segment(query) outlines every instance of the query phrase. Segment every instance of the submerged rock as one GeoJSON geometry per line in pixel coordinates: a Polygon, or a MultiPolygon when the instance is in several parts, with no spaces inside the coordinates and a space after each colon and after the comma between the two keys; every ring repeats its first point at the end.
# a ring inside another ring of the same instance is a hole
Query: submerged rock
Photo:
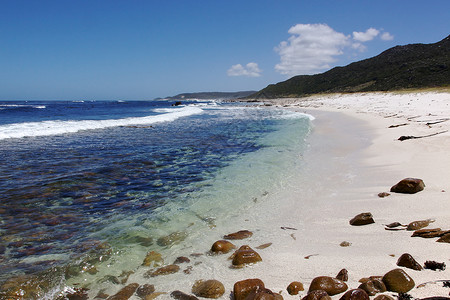
{"type": "Polygon", "coordinates": [[[167,275],[177,273],[180,269],[181,268],[177,265],[169,265],[156,269],[158,270],[146,272],[144,275],[144,277],[154,277],[163,275],[167,275]]]}
{"type": "Polygon", "coordinates": [[[238,240],[247,238],[252,236],[253,234],[253,233],[247,230],[240,230],[242,231],[235,232],[224,236],[223,238],[229,240],[238,240]]]}
{"type": "Polygon", "coordinates": [[[139,297],[144,298],[148,295],[149,295],[155,292],[155,288],[154,285],[149,284],[145,284],[136,289],[136,293],[139,297]]]}
{"type": "Polygon", "coordinates": [[[375,222],[371,213],[369,212],[365,212],[367,213],[363,213],[359,214],[353,218],[349,221],[350,225],[357,226],[365,225],[375,223],[375,222]]]}
{"type": "Polygon", "coordinates": [[[197,296],[199,297],[210,298],[215,299],[220,297],[225,293],[225,289],[223,284],[220,281],[216,280],[210,280],[202,281],[204,280],[200,280],[196,282],[195,283],[192,288],[192,292],[197,296]]]}
{"type": "Polygon", "coordinates": [[[384,275],[382,280],[384,284],[385,284],[388,291],[390,291],[400,293],[405,293],[409,291],[415,286],[415,282],[414,281],[406,272],[401,269],[395,269],[390,271],[384,275]]]}
{"type": "Polygon", "coordinates": [[[419,271],[423,269],[421,265],[409,254],[407,253],[405,253],[398,259],[397,264],[397,265],[419,271]]]}
{"type": "Polygon", "coordinates": [[[148,252],[144,260],[142,265],[145,266],[161,266],[163,263],[162,255],[159,253],[155,251],[152,251],[148,252]]]}
{"type": "Polygon", "coordinates": [[[228,241],[224,240],[219,240],[214,243],[211,248],[211,252],[217,254],[227,253],[231,251],[237,247],[232,243],[228,241]]]}
{"type": "Polygon", "coordinates": [[[190,262],[190,259],[188,257],[180,256],[181,257],[177,257],[173,264],[177,264],[188,263],[190,262]]]}
{"type": "Polygon", "coordinates": [[[136,283],[132,283],[132,284],[127,285],[114,295],[107,298],[107,300],[124,300],[128,299],[134,294],[136,290],[139,286],[140,285],[136,283]]]}
{"type": "Polygon", "coordinates": [[[328,295],[332,296],[343,292],[347,290],[348,288],[347,284],[344,282],[335,278],[330,277],[326,276],[321,276],[314,278],[310,285],[309,292],[316,290],[324,290],[328,295]]]}
{"type": "Polygon", "coordinates": [[[236,282],[234,285],[233,289],[234,299],[237,300],[245,300],[250,293],[258,289],[264,289],[265,287],[263,282],[259,279],[255,278],[256,279],[248,279],[236,282]]]}
{"type": "Polygon", "coordinates": [[[287,288],[288,293],[291,295],[297,295],[300,291],[304,291],[304,288],[302,283],[297,281],[293,281],[295,282],[290,283],[288,287],[287,288]]]}
{"type": "Polygon", "coordinates": [[[157,241],[157,243],[159,246],[166,247],[171,246],[179,243],[185,239],[186,239],[187,235],[187,233],[185,232],[174,232],[164,237],[160,237],[157,241]]]}
{"type": "Polygon", "coordinates": [[[395,185],[391,187],[390,192],[400,193],[413,194],[423,190],[425,186],[424,182],[420,179],[414,178],[405,178],[399,182],[395,185]]]}
{"type": "Polygon", "coordinates": [[[262,261],[262,259],[258,253],[247,245],[242,245],[232,256],[232,265],[236,267],[242,267],[246,264],[255,263],[261,261],[262,261]]]}

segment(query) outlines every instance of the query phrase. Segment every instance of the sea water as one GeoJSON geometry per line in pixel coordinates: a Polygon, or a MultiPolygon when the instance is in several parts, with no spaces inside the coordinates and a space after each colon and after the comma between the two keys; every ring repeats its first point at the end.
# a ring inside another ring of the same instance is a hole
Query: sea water
{"type": "MultiPolygon", "coordinates": [[[[182,105],[173,106],[173,102],[163,101],[0,101],[0,270],[0,282],[23,282],[30,279],[43,281],[37,289],[40,298],[54,299],[63,292],[79,288],[88,288],[92,297],[100,291],[112,294],[132,276],[137,280],[144,278],[148,267],[142,266],[145,255],[153,250],[161,255],[168,265],[174,257],[207,251],[211,240],[228,227],[230,220],[264,201],[271,201],[269,195],[277,192],[302,166],[301,156],[307,146],[305,140],[311,128],[311,116],[287,110],[236,103],[221,103],[214,101],[183,101],[182,105]]],[[[12,286],[5,284],[2,291],[12,286]]]]}

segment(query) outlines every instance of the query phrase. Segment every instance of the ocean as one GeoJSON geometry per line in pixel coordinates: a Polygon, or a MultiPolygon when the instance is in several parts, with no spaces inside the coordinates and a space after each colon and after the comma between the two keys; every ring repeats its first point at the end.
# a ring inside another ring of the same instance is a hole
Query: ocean
{"type": "Polygon", "coordinates": [[[92,298],[98,293],[114,294],[131,277],[135,281],[145,282],[145,269],[142,264],[147,253],[154,251],[162,255],[166,263],[183,252],[186,256],[206,252],[210,246],[209,242],[232,228],[228,221],[262,202],[273,200],[270,196],[286,184],[302,167],[302,154],[308,147],[306,140],[311,130],[312,116],[284,109],[239,103],[228,103],[216,101],[182,100],[182,105],[174,106],[175,101],[0,101],[0,271],[1,293],[24,293],[38,299],[55,299],[62,294],[82,288],[87,290],[92,298]]]}

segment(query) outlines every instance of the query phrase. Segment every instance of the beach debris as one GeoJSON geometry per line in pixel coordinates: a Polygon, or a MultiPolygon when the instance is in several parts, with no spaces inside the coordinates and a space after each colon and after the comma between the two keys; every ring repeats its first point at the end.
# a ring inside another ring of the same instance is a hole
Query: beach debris
{"type": "Polygon", "coordinates": [[[406,293],[402,293],[404,292],[400,293],[399,293],[397,297],[398,300],[412,300],[414,299],[410,294],[406,293]]]}
{"type": "Polygon", "coordinates": [[[145,298],[146,296],[151,294],[155,292],[155,288],[154,285],[150,284],[144,284],[140,286],[139,286],[136,291],[137,296],[142,297],[140,298],[145,298]]]}
{"type": "Polygon", "coordinates": [[[192,295],[189,295],[178,290],[174,291],[169,295],[173,298],[179,300],[198,300],[198,298],[192,295]]]}
{"type": "Polygon", "coordinates": [[[181,257],[177,257],[174,262],[173,264],[177,264],[188,263],[190,262],[190,259],[188,257],[180,256],[181,257]]]}
{"type": "Polygon", "coordinates": [[[256,249],[261,250],[269,247],[273,244],[271,243],[266,243],[264,244],[263,244],[259,246],[255,247],[256,249]]]}
{"type": "Polygon", "coordinates": [[[391,193],[385,192],[380,192],[379,194],[378,192],[378,197],[383,198],[391,195],[389,194],[391,193]]]}
{"type": "Polygon", "coordinates": [[[359,289],[353,289],[346,292],[340,299],[341,300],[368,300],[370,299],[368,294],[364,290],[357,288],[359,289]]]}
{"type": "Polygon", "coordinates": [[[248,279],[236,282],[234,285],[233,290],[234,299],[237,300],[245,300],[250,293],[257,290],[258,289],[264,289],[265,287],[263,281],[257,278],[253,279],[248,279]]]}
{"type": "Polygon", "coordinates": [[[295,234],[293,233],[289,235],[291,236],[293,240],[296,240],[295,234]]]}
{"type": "Polygon", "coordinates": [[[401,269],[393,269],[387,273],[383,276],[382,280],[386,287],[388,291],[400,293],[405,293],[409,291],[413,288],[414,288],[415,284],[414,280],[404,271],[401,269]]]}
{"type": "Polygon", "coordinates": [[[229,258],[232,259],[232,265],[239,268],[244,266],[246,264],[256,263],[257,262],[262,261],[262,259],[259,254],[250,247],[248,245],[244,245],[234,252],[234,254],[229,258]]]}
{"type": "Polygon", "coordinates": [[[387,128],[396,128],[401,126],[405,126],[409,124],[407,123],[404,123],[400,124],[391,125],[387,128]]]}
{"type": "Polygon", "coordinates": [[[435,261],[426,261],[424,264],[424,268],[427,269],[434,270],[432,271],[441,270],[441,271],[445,270],[446,266],[444,262],[440,263],[435,261]]]}
{"type": "Polygon", "coordinates": [[[223,284],[220,281],[212,279],[210,280],[199,280],[195,282],[192,288],[192,293],[197,296],[199,297],[216,299],[220,297],[225,293],[225,289],[223,284]]]}
{"type": "Polygon", "coordinates": [[[441,228],[435,228],[431,229],[422,229],[414,231],[414,232],[412,235],[412,237],[431,238],[441,237],[442,236],[450,232],[448,231],[442,231],[441,228]]]}
{"type": "Polygon", "coordinates": [[[327,293],[326,291],[322,290],[313,290],[315,291],[308,292],[308,293],[306,296],[301,299],[303,300],[331,300],[331,298],[327,293]]]}
{"type": "Polygon", "coordinates": [[[310,254],[312,255],[305,256],[304,259],[309,259],[309,258],[314,256],[318,256],[320,254],[310,254]]]}
{"type": "Polygon", "coordinates": [[[136,283],[132,283],[124,287],[115,294],[114,295],[107,298],[107,300],[111,300],[128,299],[133,295],[139,286],[140,285],[136,283]]]}
{"type": "Polygon", "coordinates": [[[369,212],[365,212],[367,213],[361,213],[352,218],[349,222],[351,226],[359,226],[371,224],[375,222],[371,213],[369,212]]]}
{"type": "Polygon", "coordinates": [[[444,130],[439,132],[427,135],[419,136],[401,136],[397,139],[400,141],[402,141],[412,139],[416,139],[430,137],[444,133],[448,132],[448,130],[444,130]]]}
{"type": "Polygon", "coordinates": [[[341,269],[338,274],[337,273],[336,279],[338,279],[345,282],[348,281],[348,273],[347,269],[343,268],[345,269],[341,269]]]}
{"type": "Polygon", "coordinates": [[[443,287],[447,287],[450,288],[450,280],[433,280],[435,281],[430,281],[417,285],[417,288],[421,288],[426,286],[428,284],[435,284],[439,282],[442,282],[443,283],[443,287]]]}
{"type": "Polygon", "coordinates": [[[297,281],[293,281],[295,282],[291,282],[287,288],[287,293],[288,291],[289,295],[297,295],[300,291],[304,291],[304,288],[302,283],[297,281]]]}
{"type": "Polygon", "coordinates": [[[211,248],[211,252],[214,254],[222,254],[227,253],[231,251],[237,247],[232,243],[228,241],[224,240],[219,240],[214,243],[211,248]]]}
{"type": "Polygon", "coordinates": [[[151,251],[149,252],[148,252],[144,260],[142,265],[145,266],[153,267],[160,266],[163,264],[163,259],[161,254],[155,251],[151,251]]]}
{"type": "Polygon", "coordinates": [[[229,240],[239,240],[247,238],[252,236],[254,234],[250,231],[246,230],[240,230],[242,231],[235,232],[224,236],[223,238],[229,240]]]}
{"type": "Polygon", "coordinates": [[[425,186],[425,185],[422,179],[414,178],[405,178],[393,186],[391,187],[390,192],[400,193],[413,194],[423,190],[425,186]]]}
{"type": "Polygon", "coordinates": [[[403,253],[399,258],[397,262],[397,266],[400,266],[415,270],[420,271],[423,269],[421,265],[409,254],[407,253],[403,253]]]}
{"type": "Polygon", "coordinates": [[[430,219],[426,219],[428,220],[424,220],[414,221],[408,224],[407,229],[409,231],[418,230],[426,227],[430,224],[434,222],[434,220],[430,219]]]}
{"type": "Polygon", "coordinates": [[[323,290],[330,296],[331,296],[345,292],[348,288],[347,284],[344,282],[335,278],[327,276],[321,276],[314,278],[311,283],[308,292],[310,292],[316,290],[323,290]]]}
{"type": "Polygon", "coordinates": [[[186,239],[187,235],[187,233],[185,232],[174,232],[166,236],[161,237],[157,240],[157,244],[160,246],[165,247],[173,246],[171,245],[177,244],[186,239]]]}
{"type": "Polygon", "coordinates": [[[378,293],[382,293],[387,291],[386,285],[383,282],[381,278],[373,278],[361,284],[358,288],[359,288],[365,291],[369,296],[373,296],[377,294],[378,293]]]}
{"type": "Polygon", "coordinates": [[[145,278],[160,276],[163,275],[167,275],[171,274],[176,273],[180,270],[180,267],[177,265],[168,265],[163,267],[162,267],[155,270],[156,271],[151,270],[143,274],[145,278]]]}
{"type": "Polygon", "coordinates": [[[285,226],[281,227],[281,229],[286,230],[298,230],[296,228],[290,227],[283,227],[285,226]]]}
{"type": "Polygon", "coordinates": [[[204,255],[202,254],[204,253],[193,253],[189,255],[192,257],[197,258],[204,255]]]}
{"type": "Polygon", "coordinates": [[[450,243],[450,232],[448,233],[447,233],[441,236],[436,242],[449,243],[450,243]]]}
{"type": "Polygon", "coordinates": [[[340,243],[340,246],[343,247],[348,247],[352,245],[351,243],[347,241],[344,241],[340,243]]]}

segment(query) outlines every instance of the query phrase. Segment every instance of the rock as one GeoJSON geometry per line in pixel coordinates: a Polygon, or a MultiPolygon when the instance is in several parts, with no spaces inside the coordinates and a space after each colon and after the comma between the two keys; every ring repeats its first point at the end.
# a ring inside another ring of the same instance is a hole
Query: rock
{"type": "Polygon", "coordinates": [[[175,244],[177,244],[184,240],[187,236],[187,233],[185,232],[175,232],[163,237],[161,237],[157,240],[157,244],[160,246],[165,247],[171,246],[175,244]]]}
{"type": "Polygon", "coordinates": [[[288,293],[291,295],[297,295],[300,291],[304,291],[303,283],[295,281],[291,283],[290,283],[288,287],[287,288],[288,293]]]}
{"type": "Polygon", "coordinates": [[[340,243],[340,246],[343,247],[347,247],[351,246],[351,243],[347,241],[344,241],[340,243]]]}
{"type": "Polygon", "coordinates": [[[429,261],[427,260],[424,264],[424,268],[426,269],[430,269],[434,271],[439,270],[445,270],[446,266],[444,262],[440,263],[435,261],[429,261]]]}
{"type": "Polygon", "coordinates": [[[236,248],[236,246],[230,242],[225,240],[219,240],[214,243],[211,248],[211,252],[217,254],[227,253],[236,248]]]}
{"type": "Polygon", "coordinates": [[[388,295],[380,295],[376,297],[372,300],[394,300],[394,298],[388,295]]]}
{"type": "Polygon", "coordinates": [[[232,256],[232,265],[238,267],[242,267],[246,264],[255,263],[261,261],[262,261],[262,259],[259,254],[247,245],[242,245],[232,256]]]}
{"type": "Polygon", "coordinates": [[[350,225],[357,226],[365,225],[375,223],[372,215],[370,212],[366,212],[368,213],[363,213],[359,214],[350,220],[350,225]]]}
{"type": "Polygon", "coordinates": [[[179,300],[198,300],[198,298],[192,295],[189,295],[178,290],[174,291],[169,295],[173,298],[179,300]]]}
{"type": "Polygon", "coordinates": [[[434,222],[433,220],[429,219],[427,220],[414,221],[408,224],[407,229],[408,231],[412,231],[421,229],[428,226],[430,223],[434,222]]]}
{"type": "Polygon", "coordinates": [[[405,178],[399,182],[395,185],[391,187],[390,192],[400,193],[413,194],[423,190],[425,186],[424,182],[420,179],[414,178],[405,178]]]}
{"type": "Polygon", "coordinates": [[[388,228],[394,228],[402,226],[405,226],[398,222],[394,222],[386,225],[384,225],[388,228]]]}
{"type": "Polygon", "coordinates": [[[124,300],[128,299],[134,294],[136,290],[139,286],[140,285],[136,283],[132,283],[132,284],[127,285],[114,295],[107,298],[107,300],[124,300]]]}
{"type": "Polygon", "coordinates": [[[374,278],[368,280],[361,284],[358,288],[364,290],[369,296],[373,296],[378,293],[386,292],[388,290],[387,289],[381,278],[374,278]]]}
{"type": "Polygon", "coordinates": [[[236,282],[233,288],[234,300],[245,300],[250,293],[258,289],[263,289],[265,288],[264,284],[261,280],[256,278],[257,279],[248,279],[236,282]]]}
{"type": "Polygon", "coordinates": [[[229,240],[239,240],[247,238],[252,236],[253,234],[253,233],[247,230],[242,230],[240,231],[226,235],[222,238],[229,240]]]}
{"type": "Polygon", "coordinates": [[[328,295],[332,296],[343,292],[347,290],[348,288],[345,282],[342,281],[335,278],[330,277],[326,276],[320,276],[313,279],[310,285],[309,292],[313,291],[314,290],[324,290],[328,295]]]}
{"type": "Polygon", "coordinates": [[[142,265],[145,266],[152,266],[150,267],[160,266],[163,264],[163,260],[161,254],[155,251],[152,251],[148,252],[144,260],[142,265]]]}
{"type": "Polygon", "coordinates": [[[423,269],[421,265],[409,254],[407,253],[405,253],[398,259],[397,264],[397,265],[419,271],[423,269]]]}
{"type": "Polygon", "coordinates": [[[382,192],[378,194],[378,197],[383,198],[391,195],[389,194],[391,193],[384,192],[382,192]]]}
{"type": "Polygon", "coordinates": [[[178,272],[180,269],[181,268],[177,265],[170,265],[162,267],[154,271],[153,270],[149,271],[144,274],[144,277],[148,278],[149,277],[154,277],[164,275],[172,274],[178,272]]]}
{"type": "Polygon", "coordinates": [[[331,297],[323,290],[316,290],[309,292],[306,296],[301,299],[303,300],[331,300],[331,297]]]}
{"type": "Polygon", "coordinates": [[[224,286],[220,281],[216,280],[208,280],[204,281],[202,280],[198,280],[200,281],[196,281],[192,288],[192,293],[199,297],[209,298],[216,299],[220,297],[225,293],[225,289],[224,286]]]}
{"type": "Polygon", "coordinates": [[[348,291],[339,299],[342,300],[368,300],[370,299],[368,294],[363,290],[361,289],[353,289],[348,291]]]}
{"type": "Polygon", "coordinates": [[[446,243],[450,243],[450,233],[447,233],[445,234],[438,239],[437,242],[446,243]]]}
{"type": "Polygon", "coordinates": [[[87,289],[79,288],[75,288],[73,292],[67,293],[65,297],[69,300],[87,300],[89,299],[87,291],[87,289]]]}
{"type": "Polygon", "coordinates": [[[445,234],[447,232],[442,231],[441,228],[435,228],[431,229],[422,229],[414,231],[414,232],[412,235],[412,237],[431,238],[439,237],[445,234]]]}
{"type": "Polygon", "coordinates": [[[186,257],[180,256],[182,257],[177,257],[173,264],[189,263],[190,261],[190,259],[186,257]]]}
{"type": "Polygon", "coordinates": [[[415,285],[415,284],[412,278],[405,272],[401,269],[395,269],[390,271],[384,275],[382,280],[384,284],[385,284],[388,291],[390,291],[398,293],[405,293],[412,289],[415,285]]]}
{"type": "MultiPolygon", "coordinates": [[[[155,292],[151,294],[150,294],[146,296],[145,296],[144,300],[153,300],[159,296],[164,294],[168,294],[165,292],[155,292]]],[[[197,298],[193,296],[196,300],[197,298]]],[[[192,300],[194,300],[193,298],[192,300]]]]}
{"type": "Polygon", "coordinates": [[[136,289],[136,293],[139,297],[144,298],[148,295],[153,294],[151,293],[155,292],[155,288],[154,285],[149,284],[145,284],[136,289]]]}
{"type": "Polygon", "coordinates": [[[348,281],[348,271],[345,269],[341,269],[343,270],[340,270],[336,277],[336,279],[340,280],[345,282],[348,281]]]}
{"type": "Polygon", "coordinates": [[[250,293],[246,298],[246,300],[283,300],[283,298],[280,294],[272,292],[271,290],[264,288],[259,288],[255,290],[250,292],[250,293]]]}

